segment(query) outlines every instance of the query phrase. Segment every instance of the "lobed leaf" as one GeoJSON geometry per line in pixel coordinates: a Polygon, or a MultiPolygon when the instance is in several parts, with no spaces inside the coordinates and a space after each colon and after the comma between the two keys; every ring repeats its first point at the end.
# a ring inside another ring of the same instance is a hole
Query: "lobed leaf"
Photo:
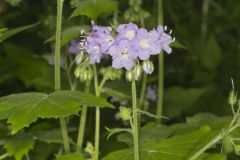
{"type": "Polygon", "coordinates": [[[15,133],[21,129],[28,126],[39,118],[55,118],[64,117],[68,116],[72,114],[77,114],[81,108],[80,105],[90,106],[94,106],[114,108],[111,104],[106,101],[105,100],[95,96],[81,92],[75,91],[58,91],[48,94],[43,93],[31,92],[27,93],[15,94],[7,96],[0,98],[0,120],[8,118],[8,123],[12,124],[12,132],[15,133]]]}
{"type": "Polygon", "coordinates": [[[6,30],[7,29],[1,31],[5,31],[2,33],[0,33],[0,42],[1,42],[10,37],[20,32],[24,31],[33,27],[34,27],[39,24],[39,22],[31,25],[29,25],[23,26],[12,29],[6,30]]]}
{"type": "Polygon", "coordinates": [[[70,17],[71,18],[82,15],[84,15],[94,20],[102,14],[108,12],[112,12],[118,10],[118,3],[116,1],[108,0],[97,0],[99,1],[91,0],[84,0],[86,1],[82,1],[77,5],[79,6],[75,9],[70,17]]]}
{"type": "Polygon", "coordinates": [[[18,134],[14,136],[7,140],[6,145],[5,143],[4,147],[7,151],[10,156],[14,156],[16,160],[22,160],[22,158],[25,154],[26,156],[30,150],[33,149],[34,145],[35,145],[35,141],[32,137],[31,135],[27,134],[18,134]]]}

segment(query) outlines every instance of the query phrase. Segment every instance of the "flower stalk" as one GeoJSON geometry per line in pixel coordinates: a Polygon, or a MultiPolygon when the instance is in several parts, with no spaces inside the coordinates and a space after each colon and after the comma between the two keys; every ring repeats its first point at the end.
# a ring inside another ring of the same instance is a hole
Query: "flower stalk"
{"type": "MultiPolygon", "coordinates": [[[[55,90],[57,91],[61,89],[60,72],[60,59],[61,53],[60,55],[61,49],[61,34],[62,16],[63,4],[63,0],[57,0],[57,22],[56,29],[55,46],[55,90]]],[[[62,133],[64,148],[65,152],[68,153],[70,152],[70,145],[68,135],[66,122],[64,118],[60,118],[61,133],[62,133]]]]}
{"type": "MultiPolygon", "coordinates": [[[[95,146],[94,158],[92,159],[97,160],[99,159],[99,147],[100,131],[100,108],[98,107],[96,107],[95,123],[95,142],[94,146],[95,146]]],[[[97,70],[95,65],[93,65],[94,79],[95,92],[96,96],[98,96],[99,98],[100,94],[99,86],[98,79],[97,70]]]]}
{"type": "MultiPolygon", "coordinates": [[[[159,63],[158,70],[159,74],[158,72],[158,93],[157,108],[156,115],[160,117],[161,115],[162,117],[163,104],[163,100],[164,84],[164,55],[162,50],[161,53],[159,55],[158,59],[159,63]]],[[[163,24],[163,0],[158,0],[158,24],[161,25],[163,24]]],[[[161,119],[156,120],[159,122],[161,122],[161,119]]]]}
{"type": "MultiPolygon", "coordinates": [[[[83,144],[84,136],[86,121],[87,113],[87,106],[83,106],[82,108],[80,120],[79,129],[77,143],[77,152],[80,152],[82,148],[83,144]]],[[[90,87],[90,81],[88,80],[87,82],[86,80],[85,93],[89,93],[90,87]]]]}
{"type": "Polygon", "coordinates": [[[135,78],[133,78],[132,81],[132,103],[133,117],[133,121],[131,126],[132,126],[133,133],[134,149],[134,160],[139,160],[139,144],[138,139],[139,141],[138,136],[138,123],[137,108],[137,104],[136,89],[136,85],[135,78]]]}

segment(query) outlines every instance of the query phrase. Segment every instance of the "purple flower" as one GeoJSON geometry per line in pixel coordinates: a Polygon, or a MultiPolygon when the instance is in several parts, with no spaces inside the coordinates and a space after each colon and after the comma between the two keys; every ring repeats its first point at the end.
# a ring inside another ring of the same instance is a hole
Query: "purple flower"
{"type": "Polygon", "coordinates": [[[168,53],[169,55],[172,51],[172,50],[169,45],[173,42],[174,42],[174,38],[172,38],[168,33],[167,35],[164,31],[164,29],[160,24],[157,29],[158,35],[159,33],[159,38],[158,43],[164,51],[168,53]]]}
{"type": "Polygon", "coordinates": [[[70,53],[76,54],[79,53],[81,49],[80,46],[79,42],[76,40],[73,40],[72,39],[71,44],[69,49],[70,53]]]}
{"type": "Polygon", "coordinates": [[[134,65],[135,60],[137,57],[136,53],[134,49],[134,48],[129,40],[124,39],[117,42],[109,48],[108,54],[110,54],[111,55],[113,60],[112,63],[113,68],[119,69],[120,68],[124,68],[128,70],[132,69],[134,65]]]}
{"type": "Polygon", "coordinates": [[[137,35],[134,41],[134,45],[136,49],[139,59],[144,60],[150,59],[149,58],[152,53],[153,54],[157,54],[159,53],[161,48],[160,47],[157,43],[158,38],[159,36],[157,32],[153,31],[149,32],[145,29],[142,28],[138,30],[137,35]]]}
{"type": "Polygon", "coordinates": [[[124,38],[130,40],[134,39],[136,35],[138,30],[138,26],[137,25],[132,23],[127,23],[129,24],[122,24],[118,26],[117,31],[119,33],[117,38],[120,39],[124,38]]]}
{"type": "Polygon", "coordinates": [[[88,53],[89,53],[90,61],[91,64],[100,63],[102,57],[102,53],[100,45],[93,37],[89,37],[88,36],[87,41],[85,48],[88,53]]]}

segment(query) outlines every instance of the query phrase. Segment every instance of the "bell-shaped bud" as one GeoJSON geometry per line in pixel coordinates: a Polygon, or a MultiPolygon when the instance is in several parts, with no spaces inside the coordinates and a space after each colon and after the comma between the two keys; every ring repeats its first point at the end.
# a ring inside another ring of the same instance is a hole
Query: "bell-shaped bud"
{"type": "Polygon", "coordinates": [[[88,77],[87,72],[82,72],[80,75],[79,79],[81,79],[79,80],[83,82],[86,81],[88,77]]]}
{"type": "Polygon", "coordinates": [[[78,68],[77,66],[74,72],[75,77],[78,78],[80,77],[81,73],[81,69],[78,65],[78,68]]]}
{"type": "Polygon", "coordinates": [[[231,106],[234,106],[237,102],[237,95],[235,91],[233,89],[230,93],[229,97],[228,102],[231,106]]]}
{"type": "Polygon", "coordinates": [[[130,120],[131,116],[131,109],[123,106],[120,106],[119,110],[120,108],[119,117],[125,121],[130,120]]]}
{"type": "Polygon", "coordinates": [[[91,142],[87,142],[86,148],[84,149],[86,153],[90,154],[93,158],[94,155],[94,147],[92,143],[91,142]]]}
{"type": "Polygon", "coordinates": [[[111,67],[106,67],[108,68],[102,68],[101,67],[100,72],[103,76],[105,80],[116,80],[121,78],[122,76],[122,70],[120,69],[115,69],[111,67]]]}
{"type": "Polygon", "coordinates": [[[150,74],[152,73],[154,69],[154,65],[152,61],[148,60],[147,60],[143,62],[143,69],[145,73],[150,74]]]}
{"type": "Polygon", "coordinates": [[[93,76],[93,74],[91,70],[87,70],[86,75],[87,73],[87,80],[92,80],[93,76]]]}
{"type": "Polygon", "coordinates": [[[142,69],[141,65],[136,65],[134,68],[133,72],[134,74],[135,80],[139,80],[141,77],[142,73],[142,69]]]}
{"type": "Polygon", "coordinates": [[[127,72],[126,70],[126,78],[128,81],[132,81],[134,75],[133,74],[132,70],[128,70],[127,72]]]}
{"type": "Polygon", "coordinates": [[[84,55],[82,51],[80,53],[76,55],[75,61],[78,66],[83,60],[84,58],[84,55]]]}

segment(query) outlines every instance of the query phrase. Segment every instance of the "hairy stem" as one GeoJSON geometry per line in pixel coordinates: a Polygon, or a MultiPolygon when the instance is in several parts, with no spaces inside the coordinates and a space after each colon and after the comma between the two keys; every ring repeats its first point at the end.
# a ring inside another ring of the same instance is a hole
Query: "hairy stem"
{"type": "MultiPolygon", "coordinates": [[[[163,104],[163,100],[164,84],[164,55],[162,51],[159,55],[159,62],[158,71],[159,69],[158,78],[158,96],[157,105],[157,109],[156,113],[158,117],[162,116],[163,104]]],[[[158,0],[158,24],[162,25],[163,23],[163,5],[162,7],[163,3],[162,0],[158,0]]],[[[161,119],[156,120],[159,122],[161,122],[161,119]]]]}
{"type": "MultiPolygon", "coordinates": [[[[63,0],[57,0],[57,24],[56,29],[55,52],[55,90],[57,91],[61,89],[60,72],[60,59],[61,53],[60,55],[61,49],[61,32],[62,18],[63,0]]],[[[66,123],[64,118],[60,118],[60,123],[63,140],[65,152],[68,153],[70,152],[70,146],[67,129],[66,123]]]]}
{"type": "MultiPolygon", "coordinates": [[[[98,160],[99,158],[99,139],[100,135],[99,137],[100,131],[100,108],[98,107],[96,107],[95,123],[95,147],[94,160],[98,160]]],[[[98,82],[98,78],[96,66],[94,64],[93,68],[94,72],[94,83],[96,95],[97,96],[99,97],[100,96],[100,92],[98,82]]]]}
{"type": "MultiPolygon", "coordinates": [[[[77,145],[77,152],[80,152],[82,148],[84,137],[85,128],[87,113],[87,106],[83,106],[82,108],[80,120],[79,130],[78,134],[77,145]]],[[[89,93],[90,87],[90,82],[89,79],[86,83],[85,89],[85,93],[89,93]]]]}
{"type": "Polygon", "coordinates": [[[133,117],[133,133],[134,149],[134,160],[139,160],[139,151],[138,136],[138,122],[137,109],[137,105],[136,90],[136,85],[135,80],[133,77],[132,84],[132,101],[133,117]]]}
{"type": "MultiPolygon", "coordinates": [[[[140,110],[143,110],[143,105],[146,91],[147,79],[147,74],[144,73],[143,76],[142,84],[140,96],[139,105],[138,105],[140,110]]],[[[139,119],[138,121],[140,126],[141,122],[141,114],[138,115],[139,119]]]]}
{"type": "Polygon", "coordinates": [[[222,134],[222,132],[218,135],[215,137],[201,149],[190,158],[189,160],[195,160],[208,149],[219,141],[227,135],[229,134],[237,128],[240,126],[238,125],[236,125],[230,128],[226,131],[225,130],[222,134]]]}

